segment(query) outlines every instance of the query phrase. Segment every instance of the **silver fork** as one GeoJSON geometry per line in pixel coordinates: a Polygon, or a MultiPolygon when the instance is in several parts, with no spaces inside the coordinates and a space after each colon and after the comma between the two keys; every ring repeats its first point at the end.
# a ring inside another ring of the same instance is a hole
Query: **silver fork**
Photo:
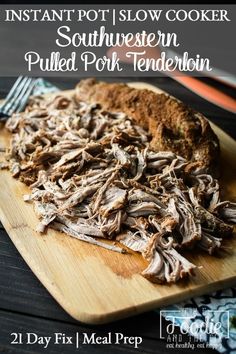
{"type": "Polygon", "coordinates": [[[20,76],[16,81],[5,99],[4,103],[0,106],[0,119],[6,118],[4,119],[6,119],[13,114],[13,113],[22,111],[25,106],[30,95],[35,85],[37,80],[33,78],[28,77],[20,76]]]}

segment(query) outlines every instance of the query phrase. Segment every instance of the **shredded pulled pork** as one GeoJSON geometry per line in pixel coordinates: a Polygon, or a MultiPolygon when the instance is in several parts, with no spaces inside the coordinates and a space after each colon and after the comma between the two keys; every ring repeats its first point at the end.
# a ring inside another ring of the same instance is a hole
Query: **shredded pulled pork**
{"type": "Polygon", "coordinates": [[[211,254],[221,247],[224,237],[231,235],[234,229],[227,222],[236,222],[236,203],[220,202],[218,181],[207,174],[190,173],[187,167],[188,161],[172,152],[166,151],[154,152],[149,148],[150,135],[122,112],[112,113],[103,110],[99,105],[80,102],[61,96],[46,100],[39,97],[32,100],[25,112],[15,114],[7,121],[6,126],[13,134],[10,148],[7,154],[7,165],[13,176],[31,187],[31,194],[23,196],[25,201],[34,203],[35,210],[40,220],[37,230],[42,233],[49,227],[56,229],[80,240],[123,253],[127,248],[140,253],[150,263],[141,275],[154,282],[175,282],[189,274],[193,274],[195,266],[180,254],[182,248],[192,249],[196,247],[211,254]],[[101,239],[112,239],[120,242],[123,247],[105,242],[101,239]]]}

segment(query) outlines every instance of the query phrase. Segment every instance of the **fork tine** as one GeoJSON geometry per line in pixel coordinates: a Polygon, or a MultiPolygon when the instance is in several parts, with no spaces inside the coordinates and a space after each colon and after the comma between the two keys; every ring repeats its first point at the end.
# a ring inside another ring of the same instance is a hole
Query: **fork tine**
{"type": "Polygon", "coordinates": [[[17,98],[13,103],[13,104],[10,109],[9,108],[8,114],[11,115],[16,111],[18,107],[21,103],[21,100],[25,98],[26,97],[26,93],[31,86],[31,85],[34,80],[35,79],[29,78],[28,78],[25,83],[24,86],[21,91],[17,98]]]}
{"type": "Polygon", "coordinates": [[[23,76],[19,76],[12,87],[10,91],[6,97],[3,104],[0,106],[1,112],[4,108],[5,109],[6,106],[10,101],[14,95],[17,88],[20,84],[23,78],[24,78],[23,76]]]}
{"type": "Polygon", "coordinates": [[[25,93],[25,94],[20,103],[16,111],[17,112],[18,112],[22,111],[27,102],[28,98],[36,83],[36,80],[33,80],[29,87],[28,86],[28,90],[25,93]]]}
{"type": "Polygon", "coordinates": [[[12,93],[11,99],[7,101],[5,105],[2,107],[1,108],[4,113],[7,114],[8,110],[10,110],[11,106],[12,106],[24,87],[24,86],[28,79],[27,77],[23,77],[23,78],[18,86],[17,84],[16,90],[15,88],[13,95],[12,93]]]}
{"type": "Polygon", "coordinates": [[[23,78],[23,76],[19,76],[12,87],[5,99],[5,102],[11,98],[15,90],[19,84],[20,82],[23,78]]]}

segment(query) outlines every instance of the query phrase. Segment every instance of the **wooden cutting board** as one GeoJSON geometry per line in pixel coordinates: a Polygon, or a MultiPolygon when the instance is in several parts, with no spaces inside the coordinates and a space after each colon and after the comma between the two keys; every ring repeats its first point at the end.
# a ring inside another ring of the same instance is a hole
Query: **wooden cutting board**
{"type": "MultiPolygon", "coordinates": [[[[125,255],[109,251],[83,242],[49,229],[46,235],[41,235],[33,231],[38,222],[32,205],[24,202],[21,196],[29,192],[27,187],[12,177],[8,171],[0,171],[0,219],[14,244],[31,269],[56,300],[72,317],[83,322],[93,324],[105,323],[177,302],[198,295],[236,284],[236,238],[227,243],[232,247],[218,256],[210,256],[203,253],[195,252],[187,253],[188,260],[202,267],[196,271],[196,277],[171,285],[154,285],[138,274],[148,265],[141,255],[131,252],[125,255]]],[[[222,184],[225,198],[236,201],[236,142],[216,126],[212,125],[221,142],[222,184]]],[[[0,147],[6,146],[9,140],[9,136],[4,128],[0,128],[0,147]]],[[[131,83],[130,85],[137,88],[147,88],[160,93],[159,89],[144,83],[131,83]]]]}

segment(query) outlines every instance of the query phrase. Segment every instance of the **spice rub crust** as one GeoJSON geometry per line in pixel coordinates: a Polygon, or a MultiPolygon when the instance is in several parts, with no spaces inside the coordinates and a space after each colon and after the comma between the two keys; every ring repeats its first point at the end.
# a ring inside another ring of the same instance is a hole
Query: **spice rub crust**
{"type": "Polygon", "coordinates": [[[186,168],[189,170],[195,170],[218,175],[218,164],[220,151],[218,139],[204,116],[190,108],[181,102],[165,94],[158,94],[146,89],[138,89],[132,88],[125,84],[115,83],[98,82],[94,79],[87,79],[80,81],[76,88],[75,98],[79,100],[99,103],[105,109],[111,112],[116,112],[120,111],[125,113],[139,125],[150,132],[151,138],[150,147],[156,151],[163,151],[170,150],[190,161],[186,168]]]}

